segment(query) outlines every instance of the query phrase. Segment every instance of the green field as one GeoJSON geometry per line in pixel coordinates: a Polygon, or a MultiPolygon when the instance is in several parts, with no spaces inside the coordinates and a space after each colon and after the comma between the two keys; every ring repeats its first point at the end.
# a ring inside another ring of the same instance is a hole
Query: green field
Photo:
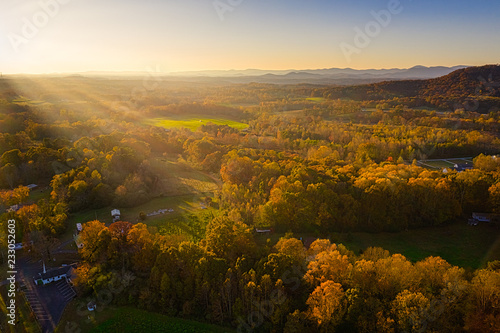
{"type": "Polygon", "coordinates": [[[317,103],[325,101],[325,98],[321,97],[310,97],[306,98],[306,100],[315,102],[319,102],[317,103]]]}
{"type": "MultiPolygon", "coordinates": [[[[500,260],[500,229],[488,225],[468,226],[464,220],[451,225],[419,229],[395,233],[364,233],[360,232],[348,233],[333,233],[329,236],[332,242],[343,244],[357,255],[370,246],[381,247],[393,253],[401,253],[411,261],[416,262],[430,256],[439,256],[454,265],[475,269],[484,266],[487,261],[500,260]]],[[[284,234],[273,234],[258,236],[258,242],[264,244],[269,237],[274,244],[284,234]]],[[[328,238],[328,236],[317,236],[306,234],[295,234],[294,237],[306,239],[311,237],[328,238]]]]}
{"type": "Polygon", "coordinates": [[[161,234],[167,234],[182,235],[186,236],[186,240],[197,240],[204,235],[206,219],[218,212],[211,208],[203,209],[202,202],[205,197],[203,194],[194,194],[171,197],[162,197],[156,198],[144,204],[135,207],[123,208],[110,206],[104,208],[79,212],[70,216],[68,220],[68,229],[61,238],[61,242],[71,239],[74,231],[76,223],[83,223],[94,220],[99,220],[109,226],[112,222],[112,217],[110,213],[112,209],[116,208],[120,209],[121,215],[121,220],[130,222],[134,224],[140,222],[152,227],[156,227],[161,234]],[[148,217],[143,221],[139,221],[139,213],[143,212],[146,214],[162,209],[171,209],[175,211],[155,216],[148,217]]]}
{"type": "Polygon", "coordinates": [[[47,187],[45,188],[37,188],[30,191],[29,200],[30,201],[35,203],[42,199],[46,199],[46,200],[50,199],[51,188],[47,187]]]}
{"type": "Polygon", "coordinates": [[[128,332],[132,333],[155,332],[183,333],[186,332],[209,333],[219,333],[234,332],[234,330],[213,325],[184,319],[170,317],[131,308],[121,308],[116,311],[112,317],[100,324],[89,332],[97,333],[102,332],[128,332]]]}
{"type": "MultiPolygon", "coordinates": [[[[64,313],[56,332],[65,332],[67,327],[77,328],[83,333],[90,332],[94,333],[105,332],[120,332],[129,333],[158,332],[181,333],[191,332],[208,333],[227,333],[236,332],[232,329],[191,320],[171,317],[134,308],[128,307],[122,307],[118,308],[107,306],[93,313],[94,317],[89,320],[87,315],[78,317],[76,307],[77,300],[69,304],[64,313]]],[[[78,331],[74,329],[70,331],[78,331]]]]}
{"type": "Polygon", "coordinates": [[[353,251],[358,252],[370,246],[382,247],[393,253],[400,253],[413,261],[418,261],[430,256],[439,256],[446,260],[450,263],[461,267],[478,268],[482,266],[488,261],[500,259],[499,229],[487,225],[469,226],[464,222],[446,226],[413,230],[397,233],[380,233],[376,234],[364,233],[355,233],[348,235],[333,234],[333,238],[338,239],[353,251]]]}
{"type": "Polygon", "coordinates": [[[46,103],[45,101],[32,100],[28,98],[21,96],[19,98],[15,99],[12,100],[13,103],[22,104],[36,105],[40,105],[46,103]]]}
{"type": "Polygon", "coordinates": [[[205,125],[211,123],[218,125],[227,125],[234,128],[239,130],[244,129],[248,127],[248,125],[237,121],[231,120],[224,118],[207,118],[204,116],[200,116],[190,115],[185,117],[154,118],[146,120],[144,123],[155,126],[169,129],[174,128],[186,128],[194,131],[194,130],[198,129],[201,125],[205,125]]]}

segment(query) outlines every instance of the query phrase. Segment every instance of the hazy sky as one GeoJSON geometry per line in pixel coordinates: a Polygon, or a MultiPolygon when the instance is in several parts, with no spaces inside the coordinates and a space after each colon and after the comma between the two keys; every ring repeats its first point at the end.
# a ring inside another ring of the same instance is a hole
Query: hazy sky
{"type": "Polygon", "coordinates": [[[477,65],[500,62],[500,0],[400,0],[382,1],[374,0],[112,0],[0,0],[0,73],[36,73],[97,71],[142,71],[150,67],[166,72],[189,70],[258,68],[263,69],[298,69],[335,67],[368,68],[407,68],[416,65],[430,66],[477,65]],[[372,12],[381,13],[378,22],[372,12]]]}

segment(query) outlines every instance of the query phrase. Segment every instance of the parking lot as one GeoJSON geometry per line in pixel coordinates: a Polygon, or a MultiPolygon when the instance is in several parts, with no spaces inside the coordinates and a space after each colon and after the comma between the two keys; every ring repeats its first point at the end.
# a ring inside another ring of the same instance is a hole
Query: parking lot
{"type": "Polygon", "coordinates": [[[17,274],[19,284],[29,303],[31,308],[37,319],[42,329],[43,333],[53,332],[57,325],[68,302],[77,295],[65,279],[45,285],[40,286],[36,286],[33,279],[34,276],[43,271],[43,264],[39,261],[35,261],[25,258],[19,258],[17,266],[18,276],[17,274]]]}

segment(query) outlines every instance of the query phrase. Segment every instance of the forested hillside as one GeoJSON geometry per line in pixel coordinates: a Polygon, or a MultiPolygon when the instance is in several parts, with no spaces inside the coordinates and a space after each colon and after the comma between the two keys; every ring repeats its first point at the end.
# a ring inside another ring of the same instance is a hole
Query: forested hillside
{"type": "MultiPolygon", "coordinates": [[[[170,81],[166,78],[129,79],[24,77],[0,79],[0,237],[3,254],[6,248],[5,225],[10,218],[17,221],[16,238],[25,243],[33,260],[49,259],[56,245],[72,240],[76,222],[82,222],[80,258],[75,283],[80,303],[119,288],[112,301],[114,306],[134,306],[151,311],[224,325],[245,332],[462,332],[495,332],[500,330],[500,270],[498,244],[486,244],[490,262],[481,262],[481,269],[454,266],[436,255],[413,263],[403,255],[372,246],[355,253],[330,237],[334,233],[349,235],[353,232],[411,232],[418,228],[433,228],[465,224],[473,212],[500,214],[500,112],[489,107],[499,102],[499,65],[462,69],[439,79],[424,81],[403,81],[348,87],[255,84],[231,85],[170,81]],[[440,111],[473,99],[480,105],[475,109],[460,107],[440,111]],[[117,208],[128,213],[112,223],[110,211],[117,208]],[[176,125],[189,120],[193,130],[176,125]],[[465,172],[453,166],[468,162],[465,172]],[[157,212],[172,207],[171,213],[157,212]],[[37,184],[36,191],[26,185],[37,184]]],[[[494,223],[477,227],[498,235],[499,229],[494,223]]],[[[436,247],[447,246],[445,237],[436,247]]]]}
{"type": "Polygon", "coordinates": [[[412,107],[431,107],[446,111],[462,108],[468,111],[477,111],[483,113],[499,110],[500,104],[500,93],[498,89],[500,85],[500,65],[488,65],[480,67],[470,67],[457,70],[447,75],[435,79],[419,80],[388,81],[374,84],[344,87],[327,88],[322,94],[326,97],[334,99],[339,98],[350,98],[362,101],[376,101],[394,106],[400,103],[412,107]]]}

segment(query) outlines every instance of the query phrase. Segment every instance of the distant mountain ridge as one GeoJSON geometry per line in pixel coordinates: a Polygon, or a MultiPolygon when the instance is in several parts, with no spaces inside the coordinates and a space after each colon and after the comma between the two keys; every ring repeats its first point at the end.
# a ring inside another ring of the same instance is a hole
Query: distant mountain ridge
{"type": "Polygon", "coordinates": [[[168,74],[175,77],[204,79],[205,80],[213,80],[217,79],[226,81],[232,83],[251,83],[249,82],[280,84],[295,84],[302,83],[328,85],[330,84],[347,85],[378,82],[388,80],[419,79],[423,79],[434,78],[448,74],[458,69],[469,67],[461,65],[451,67],[437,66],[433,67],[417,66],[406,69],[391,68],[393,69],[372,69],[360,70],[349,68],[334,68],[299,70],[260,70],[256,69],[238,70],[219,70],[207,71],[175,72],[168,74]]]}
{"type": "MultiPolygon", "coordinates": [[[[268,70],[256,69],[234,70],[216,70],[177,72],[166,73],[159,71],[92,71],[76,73],[53,73],[41,74],[42,76],[59,77],[94,77],[103,78],[134,79],[138,77],[159,77],[169,80],[180,80],[188,82],[199,82],[225,84],[240,83],[297,84],[336,85],[358,85],[393,80],[425,79],[436,78],[450,73],[458,69],[469,67],[461,65],[452,67],[438,66],[431,67],[417,66],[405,69],[394,68],[388,69],[369,69],[333,68],[298,70],[293,69],[285,70],[268,70]]],[[[14,74],[10,76],[29,76],[29,74],[14,74]]]]}
{"type": "Polygon", "coordinates": [[[293,69],[285,70],[265,70],[257,69],[235,70],[219,70],[197,71],[173,72],[169,75],[178,76],[203,76],[222,77],[255,76],[260,76],[268,74],[281,75],[286,75],[292,73],[303,73],[321,75],[344,75],[348,76],[365,74],[377,76],[383,76],[387,75],[394,76],[440,76],[448,74],[457,69],[468,67],[469,66],[457,66],[449,67],[441,66],[427,67],[418,65],[410,68],[404,69],[395,68],[389,69],[363,69],[361,70],[349,68],[333,68],[315,69],[297,70],[293,69]]]}

